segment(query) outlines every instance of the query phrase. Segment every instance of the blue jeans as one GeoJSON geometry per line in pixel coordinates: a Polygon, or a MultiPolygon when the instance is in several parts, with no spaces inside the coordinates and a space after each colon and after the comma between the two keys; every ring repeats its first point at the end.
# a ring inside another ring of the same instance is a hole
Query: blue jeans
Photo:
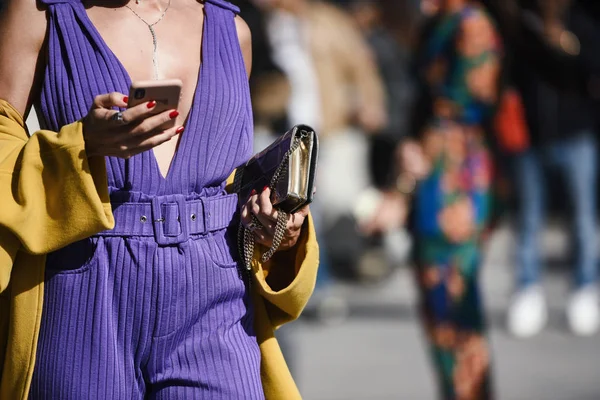
{"type": "Polygon", "coordinates": [[[543,167],[547,165],[558,169],[565,180],[565,192],[569,195],[573,211],[576,258],[576,268],[574,282],[577,288],[597,281],[596,250],[596,185],[597,167],[596,144],[594,136],[590,133],[568,139],[558,140],[539,148],[531,149],[513,157],[515,186],[520,202],[518,215],[519,229],[519,238],[517,254],[518,269],[517,273],[518,285],[522,287],[539,282],[540,276],[540,262],[538,238],[543,222],[543,215],[545,211],[545,199],[543,167]]]}

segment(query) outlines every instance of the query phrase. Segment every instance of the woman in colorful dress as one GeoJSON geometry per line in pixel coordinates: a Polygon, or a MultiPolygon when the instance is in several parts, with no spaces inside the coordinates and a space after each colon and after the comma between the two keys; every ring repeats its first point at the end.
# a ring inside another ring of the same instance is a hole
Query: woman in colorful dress
{"type": "Polygon", "coordinates": [[[482,259],[480,245],[489,220],[492,167],[486,137],[486,127],[497,101],[500,53],[499,42],[493,23],[483,8],[476,3],[463,0],[444,0],[439,2],[424,37],[419,62],[425,100],[421,104],[422,126],[413,140],[406,141],[400,148],[400,172],[397,183],[401,191],[414,193],[414,208],[415,250],[422,319],[439,379],[442,398],[449,400],[488,399],[492,397],[490,378],[490,347],[486,337],[486,325],[478,278],[482,259]]]}

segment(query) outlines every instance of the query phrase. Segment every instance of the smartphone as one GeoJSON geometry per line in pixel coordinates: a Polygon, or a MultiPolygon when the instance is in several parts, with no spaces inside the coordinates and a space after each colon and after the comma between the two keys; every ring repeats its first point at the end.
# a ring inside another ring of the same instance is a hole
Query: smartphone
{"type": "MultiPolygon", "coordinates": [[[[153,100],[157,103],[151,114],[158,114],[167,110],[177,109],[179,104],[182,88],[182,81],[178,79],[167,79],[165,80],[158,80],[136,81],[131,84],[129,92],[128,104],[128,108],[153,100]]],[[[166,130],[174,125],[176,120],[170,120],[165,126],[166,130]]]]}

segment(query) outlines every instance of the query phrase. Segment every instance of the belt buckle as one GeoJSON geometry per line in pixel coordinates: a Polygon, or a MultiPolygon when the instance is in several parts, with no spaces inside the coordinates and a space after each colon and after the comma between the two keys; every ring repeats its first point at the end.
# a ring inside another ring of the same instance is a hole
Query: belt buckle
{"type": "Polygon", "coordinates": [[[183,243],[189,239],[189,230],[188,221],[186,217],[186,203],[184,195],[177,194],[175,195],[157,196],[152,198],[151,203],[154,234],[155,239],[158,244],[163,246],[183,243]],[[179,233],[171,232],[173,226],[179,228],[179,233]]]}

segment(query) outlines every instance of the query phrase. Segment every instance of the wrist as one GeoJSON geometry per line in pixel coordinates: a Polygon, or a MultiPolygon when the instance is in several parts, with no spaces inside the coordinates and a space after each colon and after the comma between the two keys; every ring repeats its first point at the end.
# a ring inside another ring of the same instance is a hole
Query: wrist
{"type": "Polygon", "coordinates": [[[97,150],[96,146],[92,146],[94,145],[84,137],[84,147],[86,155],[88,158],[95,157],[99,155],[97,150]]]}

